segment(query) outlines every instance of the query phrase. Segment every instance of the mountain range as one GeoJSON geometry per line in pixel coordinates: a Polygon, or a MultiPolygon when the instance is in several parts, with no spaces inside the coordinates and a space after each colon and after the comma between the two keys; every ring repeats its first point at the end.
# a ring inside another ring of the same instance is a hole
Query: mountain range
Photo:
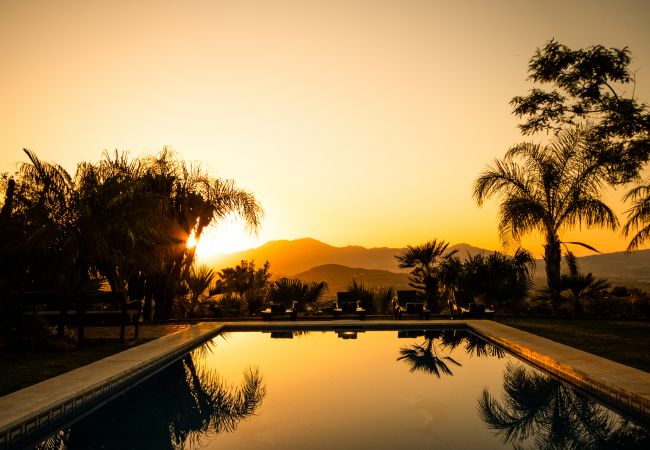
{"type": "MultiPolygon", "coordinates": [[[[219,268],[235,266],[242,260],[255,260],[259,265],[268,260],[271,264],[271,270],[275,277],[292,276],[321,265],[334,264],[349,267],[407,273],[404,269],[399,269],[395,256],[404,251],[404,248],[391,248],[387,247],[367,248],[360,246],[335,247],[311,238],[304,238],[293,240],[281,240],[271,241],[259,247],[231,254],[215,257],[207,262],[211,266],[219,268]]],[[[491,251],[472,246],[468,244],[456,244],[448,249],[457,249],[459,257],[464,258],[469,254],[486,253],[492,253],[491,251]]]]}
{"type": "MultiPolygon", "coordinates": [[[[259,247],[227,255],[220,255],[208,261],[207,264],[218,269],[235,266],[242,260],[254,260],[259,266],[268,260],[271,264],[271,270],[274,278],[285,276],[298,278],[304,281],[324,281],[328,283],[330,293],[345,289],[352,280],[363,282],[367,287],[384,286],[392,286],[398,289],[408,289],[408,271],[399,268],[395,256],[403,252],[405,248],[391,248],[387,247],[367,248],[360,246],[335,247],[311,238],[271,241],[259,247]]],[[[642,250],[631,253],[619,252],[578,257],[580,271],[593,273],[595,277],[608,279],[612,285],[623,285],[650,291],[650,250],[642,250]]],[[[462,243],[448,247],[458,250],[458,255],[462,260],[470,254],[490,254],[494,252],[462,243]]],[[[535,284],[541,287],[545,285],[545,266],[543,260],[536,260],[535,284]]]]}

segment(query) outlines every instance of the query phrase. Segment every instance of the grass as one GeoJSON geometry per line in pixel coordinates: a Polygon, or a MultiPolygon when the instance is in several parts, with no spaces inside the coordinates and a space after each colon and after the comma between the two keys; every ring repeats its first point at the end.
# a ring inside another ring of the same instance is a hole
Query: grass
{"type": "Polygon", "coordinates": [[[650,321],[602,320],[574,319],[539,318],[517,317],[495,317],[497,322],[543,337],[650,373],[650,321]]]}
{"type": "Polygon", "coordinates": [[[149,339],[141,339],[124,344],[120,344],[118,339],[87,339],[83,344],[73,350],[62,352],[44,351],[0,352],[0,365],[3,369],[0,379],[0,396],[6,395],[12,392],[101,359],[147,341],[149,339]]]}

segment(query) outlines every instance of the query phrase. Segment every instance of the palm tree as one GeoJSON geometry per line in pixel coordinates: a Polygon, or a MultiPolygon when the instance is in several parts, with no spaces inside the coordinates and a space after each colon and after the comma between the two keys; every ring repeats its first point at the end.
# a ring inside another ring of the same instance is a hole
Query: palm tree
{"type": "Polygon", "coordinates": [[[391,313],[392,315],[393,302],[396,296],[396,290],[391,286],[387,287],[378,287],[373,290],[373,307],[375,312],[379,314],[384,314],[391,313]]]}
{"type": "Polygon", "coordinates": [[[220,278],[217,282],[213,293],[231,294],[236,293],[241,303],[245,302],[250,316],[254,315],[261,307],[267,294],[268,282],[271,276],[270,270],[270,264],[267,260],[262,267],[255,268],[255,261],[249,261],[243,260],[236,266],[222,269],[218,274],[220,278]]]}
{"type": "Polygon", "coordinates": [[[172,313],[172,307],[182,279],[187,275],[194,260],[195,247],[187,247],[187,240],[193,234],[199,241],[204,228],[233,214],[240,216],[250,230],[255,231],[260,227],[263,211],[252,193],[238,188],[232,180],[213,179],[199,166],[189,166],[176,158],[173,152],[168,148],[164,148],[157,156],[144,159],[144,174],[141,180],[147,184],[147,190],[160,198],[164,219],[159,224],[166,229],[167,244],[159,247],[160,276],[154,279],[156,286],[156,314],[161,318],[169,318],[172,313]]]}
{"type": "Polygon", "coordinates": [[[625,195],[624,200],[631,200],[634,202],[632,207],[626,212],[628,217],[627,221],[623,228],[623,234],[627,237],[633,228],[638,229],[628,245],[627,251],[632,251],[636,249],[650,238],[650,184],[637,186],[625,195]]]}
{"type": "MultiPolygon", "coordinates": [[[[607,181],[606,169],[589,151],[586,138],[587,129],[577,127],[560,133],[547,145],[524,143],[516,145],[507,152],[503,160],[497,160],[483,172],[475,182],[473,195],[479,206],[494,195],[500,198],[499,231],[505,245],[512,239],[518,241],[522,235],[534,231],[542,232],[545,237],[544,254],[548,287],[552,295],[553,307],[557,308],[559,299],[561,251],[562,242],[559,235],[561,231],[578,225],[616,228],[618,222],[613,212],[600,198],[601,192],[607,181]]],[[[592,246],[579,242],[570,242],[596,251],[592,246]]]]}
{"type": "Polygon", "coordinates": [[[191,268],[189,273],[185,281],[189,292],[187,297],[180,304],[184,317],[191,317],[195,316],[200,312],[201,306],[201,296],[207,291],[208,291],[216,275],[213,269],[210,268],[203,264],[199,265],[194,264],[191,268]]]}
{"type": "Polygon", "coordinates": [[[602,298],[604,291],[610,287],[610,283],[604,279],[595,279],[591,272],[586,274],[580,272],[578,266],[576,257],[572,252],[568,251],[565,257],[569,271],[569,274],[563,274],[561,278],[561,284],[563,291],[567,294],[568,300],[572,302],[574,315],[578,316],[582,315],[584,308],[583,303],[587,301],[596,301],[602,298]]]}
{"type": "Polygon", "coordinates": [[[443,241],[438,241],[435,239],[418,246],[407,246],[405,251],[401,254],[394,257],[399,261],[398,267],[412,269],[410,279],[409,285],[420,291],[427,301],[429,308],[436,313],[440,310],[439,300],[440,294],[440,287],[439,266],[444,258],[448,258],[457,253],[457,249],[445,253],[450,243],[443,241]]]}
{"type": "Polygon", "coordinates": [[[327,290],[327,283],[323,281],[319,282],[304,282],[298,279],[286,278],[281,278],[272,282],[268,291],[268,299],[274,303],[284,304],[289,307],[295,301],[299,310],[303,311],[307,309],[308,305],[312,305],[318,302],[325,294],[327,290]]]}

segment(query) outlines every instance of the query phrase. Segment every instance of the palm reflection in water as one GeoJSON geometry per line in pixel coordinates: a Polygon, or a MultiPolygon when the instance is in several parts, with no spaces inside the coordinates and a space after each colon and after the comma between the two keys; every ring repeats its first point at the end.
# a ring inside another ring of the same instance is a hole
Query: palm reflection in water
{"type": "Polygon", "coordinates": [[[508,363],[504,371],[503,391],[500,401],[490,395],[486,388],[478,401],[479,417],[506,443],[510,443],[516,448],[547,449],[650,449],[650,434],[647,429],[639,426],[613,413],[603,406],[578,393],[561,382],[532,368],[526,367],[520,364],[508,363]]]}
{"type": "Polygon", "coordinates": [[[40,449],[91,449],[95,448],[110,449],[171,449],[200,448],[211,435],[235,430],[240,421],[254,414],[261,404],[266,394],[263,378],[258,369],[250,368],[244,371],[241,385],[237,387],[224,382],[215,371],[194,362],[203,360],[200,353],[209,351],[209,347],[203,346],[166,369],[94,413],[74,424],[69,429],[56,433],[36,447],[40,449]]]}
{"type": "Polygon", "coordinates": [[[503,350],[490,344],[483,339],[463,330],[425,330],[421,331],[405,330],[398,333],[398,337],[424,337],[424,341],[400,349],[400,355],[396,360],[408,362],[411,372],[419,371],[441,377],[441,374],[452,376],[451,366],[461,367],[463,365],[451,356],[451,351],[464,344],[464,349],[470,356],[503,358],[505,354],[503,350]]]}

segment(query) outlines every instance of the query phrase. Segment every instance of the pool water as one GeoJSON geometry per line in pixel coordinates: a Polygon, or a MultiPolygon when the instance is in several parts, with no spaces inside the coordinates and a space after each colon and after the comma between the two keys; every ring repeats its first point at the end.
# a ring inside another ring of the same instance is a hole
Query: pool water
{"type": "Polygon", "coordinates": [[[630,421],[468,331],[447,329],[420,331],[328,331],[232,332],[216,337],[172,365],[94,412],[44,440],[38,447],[65,449],[339,449],[398,449],[603,448],[650,448],[650,434],[647,429],[630,421]]]}

